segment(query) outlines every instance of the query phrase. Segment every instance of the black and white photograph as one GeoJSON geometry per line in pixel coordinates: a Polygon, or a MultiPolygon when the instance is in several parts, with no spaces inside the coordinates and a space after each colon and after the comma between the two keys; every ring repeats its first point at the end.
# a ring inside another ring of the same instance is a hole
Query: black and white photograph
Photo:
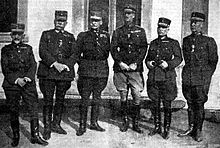
{"type": "Polygon", "coordinates": [[[215,0],[0,0],[0,148],[113,148],[220,148],[220,64],[219,60],[220,50],[220,0],[215,0]]]}

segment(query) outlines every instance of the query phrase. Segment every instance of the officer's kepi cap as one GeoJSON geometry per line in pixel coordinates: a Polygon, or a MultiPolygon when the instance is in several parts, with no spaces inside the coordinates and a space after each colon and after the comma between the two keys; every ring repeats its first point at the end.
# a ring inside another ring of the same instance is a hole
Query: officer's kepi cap
{"type": "Polygon", "coordinates": [[[160,18],[159,18],[158,22],[158,26],[165,27],[169,27],[171,23],[171,20],[167,18],[162,17],[160,18]]]}
{"type": "Polygon", "coordinates": [[[205,14],[198,12],[192,12],[191,16],[191,20],[197,21],[201,21],[204,22],[205,20],[205,14]]]}
{"type": "Polygon", "coordinates": [[[12,23],[11,26],[11,31],[13,34],[17,34],[15,33],[19,34],[23,34],[25,29],[25,25],[21,23],[12,23]]]}
{"type": "Polygon", "coordinates": [[[133,5],[130,4],[126,5],[123,9],[125,14],[126,13],[135,13],[136,11],[135,7],[133,5]]]}
{"type": "Polygon", "coordinates": [[[55,20],[60,21],[67,21],[67,11],[56,10],[55,13],[55,20]]]}
{"type": "Polygon", "coordinates": [[[102,19],[102,12],[97,10],[93,10],[95,11],[90,11],[90,19],[92,20],[101,21],[102,19]]]}

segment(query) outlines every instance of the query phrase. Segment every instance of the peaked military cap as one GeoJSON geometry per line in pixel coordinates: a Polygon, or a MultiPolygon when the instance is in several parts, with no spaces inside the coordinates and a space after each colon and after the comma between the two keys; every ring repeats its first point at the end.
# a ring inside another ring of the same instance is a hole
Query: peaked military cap
{"type": "Polygon", "coordinates": [[[169,27],[171,23],[171,20],[167,18],[162,17],[160,18],[159,18],[158,22],[158,26],[160,26],[169,27]]]}
{"type": "Polygon", "coordinates": [[[25,29],[25,25],[20,23],[15,24],[17,23],[12,23],[11,26],[11,32],[18,32],[23,33],[25,29]]]}
{"type": "Polygon", "coordinates": [[[55,12],[55,19],[61,21],[67,21],[67,11],[63,11],[57,10],[55,12]]]}
{"type": "Polygon", "coordinates": [[[136,9],[134,5],[128,4],[124,7],[123,11],[124,9],[124,12],[131,12],[135,13],[136,11],[136,9]]]}
{"type": "Polygon", "coordinates": [[[201,21],[205,21],[205,14],[198,12],[192,12],[191,16],[191,20],[201,21]]]}
{"type": "Polygon", "coordinates": [[[102,18],[102,12],[98,10],[92,10],[94,11],[90,11],[90,19],[101,20],[102,18]]]}

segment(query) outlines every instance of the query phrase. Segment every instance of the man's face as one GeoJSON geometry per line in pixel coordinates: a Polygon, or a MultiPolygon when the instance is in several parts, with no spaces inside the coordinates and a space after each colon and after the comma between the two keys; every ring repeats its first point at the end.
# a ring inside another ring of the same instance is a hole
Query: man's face
{"type": "Polygon", "coordinates": [[[124,20],[126,23],[130,23],[133,22],[133,21],[135,17],[135,13],[131,11],[124,11],[124,20]]]}
{"type": "Polygon", "coordinates": [[[12,32],[11,35],[12,41],[17,44],[21,42],[22,42],[22,40],[24,36],[23,32],[12,32]]]}
{"type": "Polygon", "coordinates": [[[169,27],[162,26],[158,26],[157,28],[157,32],[159,36],[166,36],[168,34],[169,28],[169,27]]]}
{"type": "Polygon", "coordinates": [[[90,25],[92,29],[96,29],[100,28],[100,27],[102,24],[102,20],[100,19],[90,19],[90,25]]]}
{"type": "Polygon", "coordinates": [[[59,30],[64,30],[65,26],[67,25],[67,21],[60,20],[56,20],[56,18],[54,21],[55,29],[61,31],[59,30]]]}
{"type": "Polygon", "coordinates": [[[203,22],[201,21],[191,20],[190,27],[191,31],[195,33],[198,33],[202,32],[203,22]]]}

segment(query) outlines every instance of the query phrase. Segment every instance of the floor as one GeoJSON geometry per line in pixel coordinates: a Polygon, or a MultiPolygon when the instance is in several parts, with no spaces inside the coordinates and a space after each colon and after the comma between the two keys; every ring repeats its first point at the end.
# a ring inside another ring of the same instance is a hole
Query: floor
{"type": "MultiPolygon", "coordinates": [[[[67,131],[68,135],[60,135],[52,132],[52,136],[49,141],[48,139],[49,145],[44,148],[220,148],[220,123],[212,122],[205,120],[203,128],[204,140],[199,143],[195,141],[190,137],[181,138],[177,137],[178,132],[181,132],[187,128],[187,113],[185,109],[181,109],[177,111],[173,112],[171,128],[171,135],[169,139],[165,140],[159,135],[151,136],[153,137],[148,136],[149,131],[153,129],[153,124],[151,118],[151,113],[149,109],[141,109],[141,119],[140,126],[144,131],[143,135],[136,133],[130,129],[127,132],[123,133],[119,131],[119,127],[121,124],[121,120],[119,114],[113,110],[106,108],[102,107],[101,110],[100,120],[99,122],[102,127],[107,130],[104,132],[99,132],[88,129],[84,135],[80,136],[76,136],[76,131],[78,127],[79,114],[78,107],[66,107],[61,124],[62,127],[67,131]]],[[[18,146],[20,148],[39,148],[44,147],[36,144],[31,144],[29,140],[30,138],[30,131],[28,113],[22,112],[20,116],[20,123],[21,137],[20,142],[18,146]]],[[[0,115],[0,148],[10,148],[11,139],[12,135],[11,130],[9,124],[9,118],[8,114],[4,113],[0,115]]],[[[42,114],[41,110],[39,114],[40,124],[40,132],[43,133],[42,114]]],[[[89,118],[87,124],[89,125],[89,118]]]]}

